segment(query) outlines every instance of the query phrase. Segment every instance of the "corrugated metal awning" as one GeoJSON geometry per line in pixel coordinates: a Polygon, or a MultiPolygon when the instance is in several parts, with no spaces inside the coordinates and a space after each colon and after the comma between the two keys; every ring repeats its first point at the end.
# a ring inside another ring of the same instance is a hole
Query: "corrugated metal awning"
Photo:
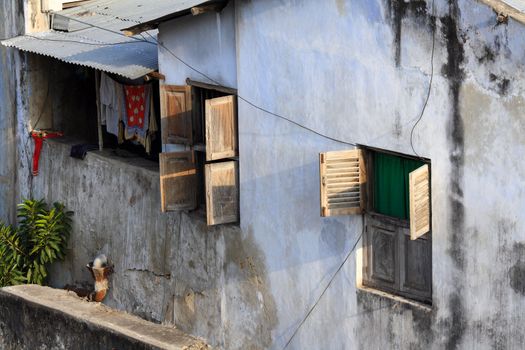
{"type": "MultiPolygon", "coordinates": [[[[121,33],[121,29],[128,27],[132,23],[140,21],[141,6],[147,7],[148,2],[144,0],[95,0],[78,7],[53,14],[52,25],[54,29],[44,32],[25,35],[2,41],[3,45],[16,48],[21,50],[53,57],[62,61],[89,67],[116,74],[132,79],[136,79],[158,69],[158,54],[156,42],[157,31],[153,30],[144,35],[128,37],[121,33]],[[111,4],[119,4],[113,8],[111,4]]],[[[179,2],[172,0],[171,3],[179,2]]]]}
{"type": "MultiPolygon", "coordinates": [[[[229,0],[209,0],[205,1],[201,0],[155,0],[143,8],[140,17],[130,18],[131,22],[135,22],[121,30],[129,35],[136,34],[149,30],[157,28],[160,23],[187,15],[192,14],[192,10],[200,6],[210,5],[219,8],[225,7],[229,0]]],[[[115,4],[115,6],[121,6],[116,4],[115,4]]],[[[138,0],[132,0],[139,2],[138,0]]]]}

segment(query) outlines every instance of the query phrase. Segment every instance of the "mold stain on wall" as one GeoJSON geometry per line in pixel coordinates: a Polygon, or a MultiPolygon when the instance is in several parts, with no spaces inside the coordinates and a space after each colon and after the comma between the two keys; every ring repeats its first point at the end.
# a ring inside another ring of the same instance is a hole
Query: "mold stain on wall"
{"type": "Polygon", "coordinates": [[[508,271],[508,276],[510,280],[510,284],[513,290],[520,295],[525,296],[525,243],[521,243],[515,242],[513,249],[517,256],[517,260],[508,271]]]}
{"type": "Polygon", "coordinates": [[[234,308],[239,315],[249,315],[249,321],[238,316],[231,318],[225,332],[230,334],[234,333],[238,336],[226,338],[240,340],[239,344],[225,344],[227,349],[267,349],[273,344],[272,331],[278,323],[276,303],[271,292],[271,287],[267,275],[264,258],[264,254],[255,241],[252,232],[249,228],[245,234],[234,237],[230,236],[226,238],[226,249],[224,267],[224,271],[227,285],[232,285],[233,289],[227,290],[229,307],[234,308]]]}
{"type": "Polygon", "coordinates": [[[452,291],[448,298],[449,318],[444,322],[447,333],[446,349],[455,349],[459,347],[464,336],[467,324],[463,299],[464,281],[460,276],[465,272],[464,234],[465,230],[465,210],[463,202],[464,163],[465,159],[464,124],[460,109],[460,93],[465,74],[462,67],[464,59],[464,50],[458,25],[460,17],[458,0],[448,0],[449,14],[441,19],[444,37],[446,41],[447,57],[447,62],[442,68],[442,74],[448,81],[451,107],[450,114],[450,119],[448,127],[450,171],[449,215],[450,221],[448,226],[450,233],[448,253],[457,271],[453,272],[452,283],[452,291]]]}
{"type": "MultiPolygon", "coordinates": [[[[427,2],[423,0],[408,1],[402,0],[387,0],[387,6],[390,10],[390,20],[394,36],[394,59],[396,67],[401,66],[401,61],[402,33],[403,21],[406,17],[410,17],[411,19],[416,20],[419,18],[426,20],[428,16],[427,9],[427,2]]],[[[429,18],[431,23],[434,23],[434,18],[429,18]]]]}

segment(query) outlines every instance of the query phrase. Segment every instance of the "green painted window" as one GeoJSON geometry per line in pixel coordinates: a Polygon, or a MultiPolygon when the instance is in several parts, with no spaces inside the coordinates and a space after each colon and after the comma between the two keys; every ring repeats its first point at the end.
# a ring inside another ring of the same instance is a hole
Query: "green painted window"
{"type": "Polygon", "coordinates": [[[420,161],[384,153],[375,152],[373,155],[374,205],[374,211],[381,214],[403,219],[409,220],[409,173],[425,164],[420,161]]]}

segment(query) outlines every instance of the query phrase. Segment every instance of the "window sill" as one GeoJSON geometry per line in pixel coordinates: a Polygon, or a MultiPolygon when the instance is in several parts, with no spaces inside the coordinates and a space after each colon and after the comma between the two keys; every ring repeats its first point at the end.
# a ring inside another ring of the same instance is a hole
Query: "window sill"
{"type": "Polygon", "coordinates": [[[400,296],[385,292],[379,290],[364,286],[358,286],[356,290],[366,293],[368,293],[391,300],[397,304],[401,304],[416,308],[421,311],[429,313],[433,312],[432,311],[432,306],[416,301],[405,298],[400,296]]]}
{"type": "MultiPolygon", "coordinates": [[[[129,156],[118,156],[113,149],[103,149],[102,151],[96,150],[87,152],[86,159],[87,161],[91,157],[110,164],[118,164],[119,167],[125,167],[131,170],[136,170],[140,169],[144,170],[152,176],[158,179],[159,173],[159,164],[155,162],[133,154],[129,152],[129,156]]],[[[65,152],[69,152],[73,145],[83,143],[78,140],[68,138],[63,138],[59,139],[49,139],[45,141],[52,145],[66,148],[65,152]]]]}

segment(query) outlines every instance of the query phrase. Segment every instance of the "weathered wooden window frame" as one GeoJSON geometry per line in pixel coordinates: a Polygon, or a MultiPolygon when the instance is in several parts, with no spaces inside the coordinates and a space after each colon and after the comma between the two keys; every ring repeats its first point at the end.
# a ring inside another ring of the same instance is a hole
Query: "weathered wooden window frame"
{"type": "MultiPolygon", "coordinates": [[[[193,158],[198,160],[195,165],[198,175],[196,192],[203,193],[205,197],[208,226],[214,225],[239,222],[239,183],[238,132],[237,99],[236,90],[197,82],[187,79],[187,85],[177,87],[180,89],[185,86],[191,95],[192,135],[190,144],[185,144],[195,155],[203,153],[204,158],[197,156],[193,158]],[[232,124],[228,131],[233,132],[231,136],[233,152],[216,153],[213,157],[209,156],[207,146],[211,132],[205,122],[208,117],[207,113],[214,113],[212,100],[218,102],[223,100],[233,108],[232,124]],[[223,95],[204,100],[204,95],[210,96],[206,91],[216,91],[223,95]],[[231,179],[209,179],[216,174],[222,174],[234,177],[231,179]],[[210,189],[216,184],[231,186],[233,181],[233,189],[210,189]],[[224,195],[223,202],[213,196],[217,195],[224,195]],[[226,209],[223,215],[222,208],[226,209]],[[202,133],[197,137],[196,133],[202,133]],[[232,214],[232,210],[237,211],[232,214]]],[[[196,201],[195,210],[198,205],[196,201]]],[[[165,204],[162,209],[165,210],[165,204]]],[[[177,86],[170,86],[172,88],[177,86]]]]}
{"type": "MultiPolygon", "coordinates": [[[[405,158],[415,158],[393,152],[390,152],[373,148],[362,147],[365,155],[366,172],[369,180],[366,184],[365,196],[367,196],[365,207],[365,232],[363,238],[362,285],[366,287],[373,288],[428,304],[432,304],[432,240],[431,227],[429,232],[420,237],[415,241],[410,239],[410,221],[377,213],[374,210],[375,206],[374,199],[374,181],[370,180],[374,178],[374,164],[373,159],[374,153],[386,153],[405,158]],[[395,236],[395,240],[396,248],[394,252],[394,261],[395,279],[393,283],[389,283],[373,276],[374,264],[372,253],[372,239],[374,226],[380,230],[389,231],[395,236]],[[406,283],[406,279],[407,256],[409,244],[413,247],[416,245],[427,244],[428,258],[430,267],[428,272],[429,274],[429,289],[427,293],[410,286],[406,283]]],[[[430,208],[430,220],[432,216],[430,208]]]]}

